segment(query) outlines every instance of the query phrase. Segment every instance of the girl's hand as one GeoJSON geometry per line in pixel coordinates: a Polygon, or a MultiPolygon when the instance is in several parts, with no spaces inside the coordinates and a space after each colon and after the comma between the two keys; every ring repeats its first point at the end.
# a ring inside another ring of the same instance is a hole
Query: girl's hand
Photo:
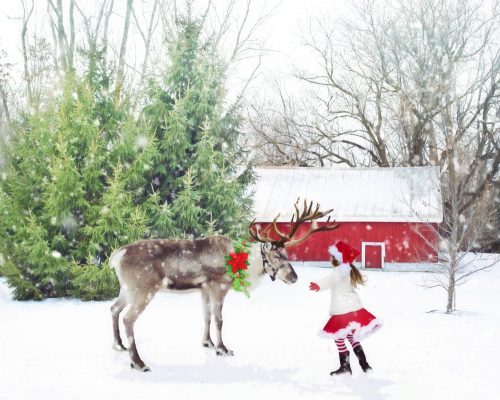
{"type": "Polygon", "coordinates": [[[314,282],[310,282],[309,289],[310,290],[318,292],[320,290],[320,286],[316,283],[314,282]]]}

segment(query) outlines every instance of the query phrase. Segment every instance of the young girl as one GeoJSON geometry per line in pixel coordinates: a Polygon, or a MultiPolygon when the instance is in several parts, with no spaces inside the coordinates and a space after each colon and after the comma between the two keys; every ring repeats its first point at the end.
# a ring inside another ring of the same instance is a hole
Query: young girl
{"type": "Polygon", "coordinates": [[[332,257],[331,261],[333,268],[332,273],[317,283],[311,281],[309,289],[315,291],[327,289],[331,290],[330,318],[324,327],[321,333],[334,338],[339,354],[340,368],[330,373],[332,375],[348,373],[352,374],[349,358],[349,352],[345,344],[345,339],[347,338],[364,372],[369,372],[371,368],[367,361],[360,341],[371,334],[382,325],[380,320],[376,319],[373,315],[363,308],[357,294],[354,289],[359,284],[364,284],[363,276],[352,263],[360,253],[355,249],[340,241],[327,249],[332,257]]]}

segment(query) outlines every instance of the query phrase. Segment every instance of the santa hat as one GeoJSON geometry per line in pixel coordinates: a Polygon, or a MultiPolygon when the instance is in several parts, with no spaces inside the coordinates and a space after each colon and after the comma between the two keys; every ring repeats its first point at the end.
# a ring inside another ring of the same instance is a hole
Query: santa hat
{"type": "Polygon", "coordinates": [[[338,261],[342,263],[351,263],[359,256],[360,252],[342,241],[338,241],[335,245],[330,246],[328,249],[329,253],[338,261]]]}

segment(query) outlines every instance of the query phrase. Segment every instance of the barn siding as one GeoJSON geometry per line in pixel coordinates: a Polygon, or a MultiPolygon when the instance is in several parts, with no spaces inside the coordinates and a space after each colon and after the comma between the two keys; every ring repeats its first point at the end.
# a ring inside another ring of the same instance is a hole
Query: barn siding
{"type": "MultiPolygon", "coordinates": [[[[361,251],[361,242],[385,242],[386,253],[385,262],[407,263],[412,262],[432,262],[437,260],[437,236],[434,232],[438,224],[430,224],[431,228],[425,224],[398,222],[371,222],[367,223],[359,222],[340,222],[341,226],[336,230],[328,232],[321,232],[313,235],[302,244],[287,249],[290,259],[296,261],[325,261],[329,259],[328,246],[339,240],[343,240],[361,251]],[[414,231],[417,227],[433,245],[431,246],[414,231]]],[[[289,232],[289,223],[278,223],[278,228],[283,232],[289,232]]],[[[310,228],[307,223],[299,228],[298,237],[310,228]]],[[[269,224],[261,223],[263,228],[269,224]]],[[[360,256],[356,261],[362,261],[360,256]]]]}

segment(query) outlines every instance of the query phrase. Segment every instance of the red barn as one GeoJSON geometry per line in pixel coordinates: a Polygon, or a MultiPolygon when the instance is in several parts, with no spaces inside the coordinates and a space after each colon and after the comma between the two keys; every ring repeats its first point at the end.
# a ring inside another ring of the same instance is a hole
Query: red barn
{"type": "MultiPolygon", "coordinates": [[[[341,239],[361,251],[361,256],[355,261],[363,268],[386,268],[392,265],[402,269],[415,263],[427,263],[436,261],[438,244],[436,229],[442,218],[442,204],[439,181],[439,169],[435,167],[391,168],[294,168],[270,167],[256,169],[257,175],[254,209],[258,228],[263,228],[279,214],[278,227],[283,231],[287,231],[294,210],[293,206],[297,198],[311,200],[320,204],[322,210],[333,209],[332,217],[341,225],[337,230],[317,233],[301,244],[288,250],[289,258],[294,261],[313,262],[329,261],[328,246],[341,239]]],[[[299,229],[298,236],[309,228],[307,223],[299,229]]]]}

